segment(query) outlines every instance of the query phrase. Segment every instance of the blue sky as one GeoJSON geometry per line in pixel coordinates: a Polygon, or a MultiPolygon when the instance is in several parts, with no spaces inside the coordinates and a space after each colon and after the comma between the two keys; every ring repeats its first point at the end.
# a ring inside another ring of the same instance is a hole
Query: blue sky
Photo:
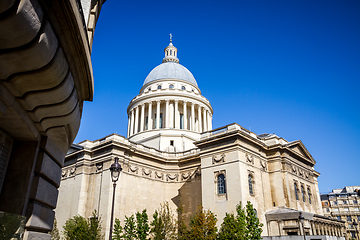
{"type": "Polygon", "coordinates": [[[213,129],[235,122],[256,133],[274,133],[290,141],[301,139],[316,161],[315,170],[321,173],[319,180],[320,193],[324,193],[348,185],[360,185],[359,171],[360,167],[359,147],[360,141],[360,0],[334,1],[329,0],[277,1],[262,0],[236,1],[161,1],[129,1],[107,0],[103,6],[95,32],[92,56],[95,85],[94,101],[85,103],[81,126],[75,143],[86,139],[95,140],[114,133],[126,136],[127,120],[126,109],[131,99],[137,95],[148,73],[161,62],[164,56],[163,49],[169,44],[169,33],[173,33],[173,44],[177,47],[180,63],[192,72],[204,96],[210,101],[214,109],[213,129]]]}

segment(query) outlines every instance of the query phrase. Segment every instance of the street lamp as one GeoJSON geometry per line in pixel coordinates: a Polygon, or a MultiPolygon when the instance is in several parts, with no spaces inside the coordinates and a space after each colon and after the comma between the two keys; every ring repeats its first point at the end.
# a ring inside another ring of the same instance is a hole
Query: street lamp
{"type": "Polygon", "coordinates": [[[113,183],[113,193],[112,208],[110,224],[110,231],[109,240],[112,240],[113,220],[114,208],[115,195],[116,183],[119,178],[120,174],[121,170],[122,172],[122,168],[121,166],[118,162],[119,158],[117,157],[115,157],[114,162],[111,166],[110,168],[111,176],[113,183]]]}
{"type": "Polygon", "coordinates": [[[357,228],[358,224],[354,219],[353,223],[355,230],[355,238],[358,239],[358,233],[357,228]]]}
{"type": "Polygon", "coordinates": [[[299,220],[301,223],[304,236],[304,240],[306,240],[305,232],[304,225],[304,219],[305,219],[303,215],[302,216],[302,212],[299,212],[299,220]]]}

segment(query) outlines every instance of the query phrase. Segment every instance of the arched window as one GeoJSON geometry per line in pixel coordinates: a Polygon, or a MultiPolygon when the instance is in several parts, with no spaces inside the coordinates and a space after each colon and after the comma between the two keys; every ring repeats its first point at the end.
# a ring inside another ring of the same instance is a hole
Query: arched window
{"type": "Polygon", "coordinates": [[[305,187],[301,186],[301,190],[303,202],[305,202],[306,201],[304,188],[305,187]]]}
{"type": "Polygon", "coordinates": [[[298,188],[296,183],[294,183],[294,188],[296,200],[299,200],[298,193],[298,188]]]}
{"type": "Polygon", "coordinates": [[[161,89],[162,88],[161,85],[158,85],[157,89],[161,89]]]}
{"type": "Polygon", "coordinates": [[[257,216],[257,211],[254,207],[254,212],[256,218],[257,216]]]}
{"type": "Polygon", "coordinates": [[[172,50],[170,50],[170,55],[172,55],[172,50]]]}
{"type": "Polygon", "coordinates": [[[250,195],[254,195],[253,182],[254,184],[253,180],[253,176],[250,174],[248,175],[248,179],[249,191],[250,195]]]}
{"type": "Polygon", "coordinates": [[[309,203],[312,204],[311,197],[311,192],[309,187],[308,190],[308,195],[309,203]]]}
{"type": "Polygon", "coordinates": [[[218,194],[225,194],[226,192],[226,187],[225,176],[224,174],[220,174],[219,176],[218,174],[217,181],[218,194]]]}
{"type": "Polygon", "coordinates": [[[185,86],[182,86],[181,88],[182,90],[186,90],[185,86]]]}
{"type": "Polygon", "coordinates": [[[173,89],[174,87],[173,83],[172,85],[171,83],[169,86],[170,89],[173,89]]]}

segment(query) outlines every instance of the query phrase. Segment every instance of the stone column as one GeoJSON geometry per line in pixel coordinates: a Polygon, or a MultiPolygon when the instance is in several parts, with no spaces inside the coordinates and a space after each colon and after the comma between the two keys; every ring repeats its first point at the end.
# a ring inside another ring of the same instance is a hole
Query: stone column
{"type": "Polygon", "coordinates": [[[166,107],[165,112],[166,110],[165,115],[166,113],[165,120],[165,128],[170,128],[169,111],[169,101],[171,100],[166,100],[166,107]]]}
{"type": "Polygon", "coordinates": [[[139,132],[144,131],[144,127],[145,113],[145,107],[143,103],[141,106],[140,104],[141,109],[140,124],[140,128],[139,132]]]}
{"type": "Polygon", "coordinates": [[[183,129],[188,129],[187,126],[187,102],[185,101],[183,101],[183,129]]]}
{"type": "Polygon", "coordinates": [[[148,110],[148,130],[152,130],[152,103],[150,100],[148,110]]]}
{"type": "Polygon", "coordinates": [[[212,130],[212,126],[211,121],[212,123],[211,118],[210,111],[207,111],[208,121],[208,131],[212,130]]]}
{"type": "Polygon", "coordinates": [[[198,105],[198,132],[201,133],[202,131],[202,124],[201,111],[201,107],[202,106],[198,105]]]}
{"type": "Polygon", "coordinates": [[[203,110],[203,119],[204,117],[203,122],[203,130],[206,131],[208,130],[207,122],[208,124],[207,119],[207,113],[205,112],[207,112],[205,108],[201,109],[203,110]]]}
{"type": "Polygon", "coordinates": [[[194,103],[191,102],[190,105],[191,103],[191,126],[190,130],[195,131],[195,116],[194,103]]]}
{"type": "Polygon", "coordinates": [[[135,115],[135,119],[134,134],[136,134],[139,130],[139,126],[138,128],[139,122],[139,106],[138,106],[134,109],[136,110],[135,115]]]}
{"type": "Polygon", "coordinates": [[[156,129],[159,129],[160,127],[159,128],[160,124],[160,100],[155,101],[157,102],[157,109],[156,124],[156,129]]]}
{"type": "Polygon", "coordinates": [[[131,117],[129,112],[128,119],[128,125],[127,134],[127,138],[129,138],[130,134],[131,117]]]}
{"type": "Polygon", "coordinates": [[[179,122],[180,114],[179,116],[178,105],[179,100],[175,99],[177,100],[174,100],[175,105],[174,114],[174,120],[175,124],[174,128],[176,129],[180,129],[179,122]]]}
{"type": "Polygon", "coordinates": [[[131,122],[130,131],[130,135],[131,137],[134,133],[134,108],[130,110],[131,116],[131,122]]]}

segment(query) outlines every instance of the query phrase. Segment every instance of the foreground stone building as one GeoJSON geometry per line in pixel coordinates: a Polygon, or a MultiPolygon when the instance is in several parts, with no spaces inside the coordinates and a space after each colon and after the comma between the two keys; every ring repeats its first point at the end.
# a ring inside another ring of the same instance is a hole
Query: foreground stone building
{"type": "Polygon", "coordinates": [[[127,138],[116,134],[110,135],[95,141],[84,141],[71,147],[65,159],[65,165],[62,170],[62,179],[56,216],[61,227],[69,217],[79,214],[88,218],[93,210],[97,210],[103,221],[103,228],[108,235],[112,198],[112,185],[109,168],[115,156],[119,158],[123,169],[118,183],[115,202],[115,216],[124,222],[125,217],[146,208],[150,215],[166,200],[174,210],[182,205],[187,220],[193,215],[200,204],[214,212],[219,220],[219,226],[226,212],[234,212],[237,203],[251,201],[263,226],[263,236],[318,235],[317,239],[326,239],[323,235],[334,236],[333,240],[343,236],[344,228],[343,221],[323,217],[317,179],[320,174],[314,170],[315,161],[301,141],[289,142],[274,134],[256,134],[235,123],[216,129],[212,129],[213,110],[209,101],[202,94],[192,73],[179,63],[176,49],[171,42],[166,48],[163,63],[153,69],[146,78],[139,94],[131,100],[127,110],[129,118],[127,138]],[[303,229],[299,222],[300,211],[305,218],[303,229]]]}
{"type": "Polygon", "coordinates": [[[334,218],[345,221],[345,225],[348,239],[352,238],[357,239],[359,238],[358,231],[359,231],[360,213],[360,186],[347,186],[340,189],[333,189],[331,193],[321,194],[321,199],[322,203],[323,213],[325,216],[334,218]]]}
{"type": "Polygon", "coordinates": [[[25,232],[19,227],[18,236],[22,235],[26,239],[51,239],[47,233],[52,229],[54,218],[54,209],[57,203],[58,189],[61,177],[61,169],[64,163],[65,154],[72,143],[79,128],[83,104],[84,101],[91,101],[93,96],[93,76],[90,55],[95,26],[104,0],[1,0],[0,5],[0,212],[23,216],[25,224],[25,232]]]}

